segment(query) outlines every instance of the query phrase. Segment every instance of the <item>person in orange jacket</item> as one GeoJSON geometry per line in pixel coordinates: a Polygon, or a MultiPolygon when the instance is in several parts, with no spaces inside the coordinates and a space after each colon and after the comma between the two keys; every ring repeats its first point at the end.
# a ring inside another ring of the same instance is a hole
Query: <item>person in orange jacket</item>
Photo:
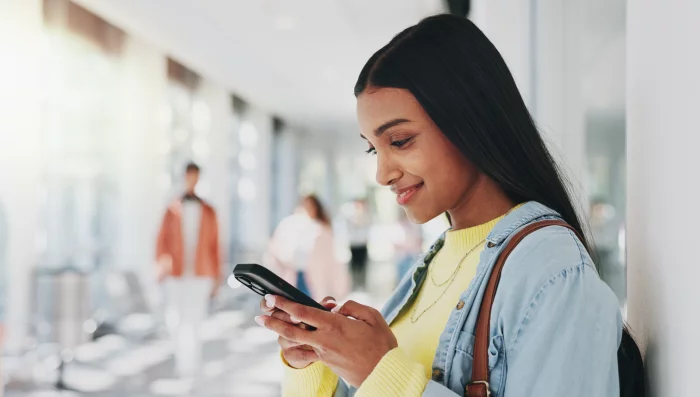
{"type": "Polygon", "coordinates": [[[195,163],[188,163],[185,172],[185,194],[170,204],[164,216],[157,241],[156,256],[159,279],[165,282],[167,299],[166,322],[174,340],[175,348],[175,363],[178,373],[184,377],[193,377],[200,366],[201,356],[201,340],[199,336],[199,326],[206,317],[210,298],[215,296],[222,279],[217,217],[213,207],[196,195],[195,190],[200,174],[200,169],[195,163]]]}

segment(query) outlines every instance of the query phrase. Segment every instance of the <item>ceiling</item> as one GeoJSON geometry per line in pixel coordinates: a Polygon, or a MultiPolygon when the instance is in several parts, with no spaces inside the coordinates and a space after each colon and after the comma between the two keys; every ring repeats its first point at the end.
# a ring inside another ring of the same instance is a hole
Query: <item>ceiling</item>
{"type": "Polygon", "coordinates": [[[395,34],[426,16],[442,10],[442,0],[294,0],[147,0],[75,0],[80,4],[210,79],[222,84],[244,98],[294,122],[328,128],[342,128],[346,125],[354,125],[354,107],[353,86],[361,68],[371,54],[389,41],[395,34]]]}
{"type": "MultiPolygon", "coordinates": [[[[397,33],[428,15],[443,11],[443,0],[118,0],[73,0],[116,25],[240,96],[294,123],[326,131],[355,129],[353,86],[360,69],[371,54],[385,44],[397,33]]],[[[586,0],[583,17],[584,93],[587,106],[594,109],[624,109],[624,40],[625,0],[586,0]]]]}

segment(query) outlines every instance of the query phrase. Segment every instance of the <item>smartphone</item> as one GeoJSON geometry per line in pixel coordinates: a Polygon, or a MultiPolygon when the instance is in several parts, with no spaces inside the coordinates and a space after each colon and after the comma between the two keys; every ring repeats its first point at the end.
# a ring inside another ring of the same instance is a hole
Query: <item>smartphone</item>
{"type": "Polygon", "coordinates": [[[258,264],[237,264],[233,271],[234,277],[245,286],[261,296],[268,294],[280,296],[303,305],[326,311],[330,311],[329,310],[284,280],[268,269],[258,264]]]}

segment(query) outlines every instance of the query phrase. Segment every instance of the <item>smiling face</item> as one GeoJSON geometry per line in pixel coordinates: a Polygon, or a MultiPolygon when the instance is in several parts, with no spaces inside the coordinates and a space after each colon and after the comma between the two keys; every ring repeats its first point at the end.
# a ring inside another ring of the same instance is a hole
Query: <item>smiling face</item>
{"type": "Polygon", "coordinates": [[[370,87],[358,96],[357,111],[362,136],[366,139],[369,145],[368,153],[376,155],[377,167],[377,182],[392,189],[397,195],[397,202],[402,205],[408,215],[414,222],[424,223],[447,211],[452,211],[462,206],[468,199],[480,179],[480,173],[459,151],[440,130],[413,95],[408,90],[393,88],[374,88],[370,87]]]}

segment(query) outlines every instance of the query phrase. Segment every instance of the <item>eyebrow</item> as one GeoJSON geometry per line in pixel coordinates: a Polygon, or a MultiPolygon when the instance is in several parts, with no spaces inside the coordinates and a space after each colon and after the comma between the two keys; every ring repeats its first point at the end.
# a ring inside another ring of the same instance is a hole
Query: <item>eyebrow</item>
{"type": "Polygon", "coordinates": [[[379,137],[380,136],[387,130],[397,125],[405,123],[410,122],[410,120],[401,118],[397,119],[395,119],[387,122],[376,128],[374,132],[375,136],[379,137]]]}
{"type": "MultiPolygon", "coordinates": [[[[380,137],[385,131],[397,125],[404,123],[410,122],[410,120],[401,118],[399,118],[387,122],[383,124],[374,130],[374,133],[376,137],[380,137]]],[[[361,138],[366,140],[367,139],[364,135],[360,134],[361,138]]]]}

